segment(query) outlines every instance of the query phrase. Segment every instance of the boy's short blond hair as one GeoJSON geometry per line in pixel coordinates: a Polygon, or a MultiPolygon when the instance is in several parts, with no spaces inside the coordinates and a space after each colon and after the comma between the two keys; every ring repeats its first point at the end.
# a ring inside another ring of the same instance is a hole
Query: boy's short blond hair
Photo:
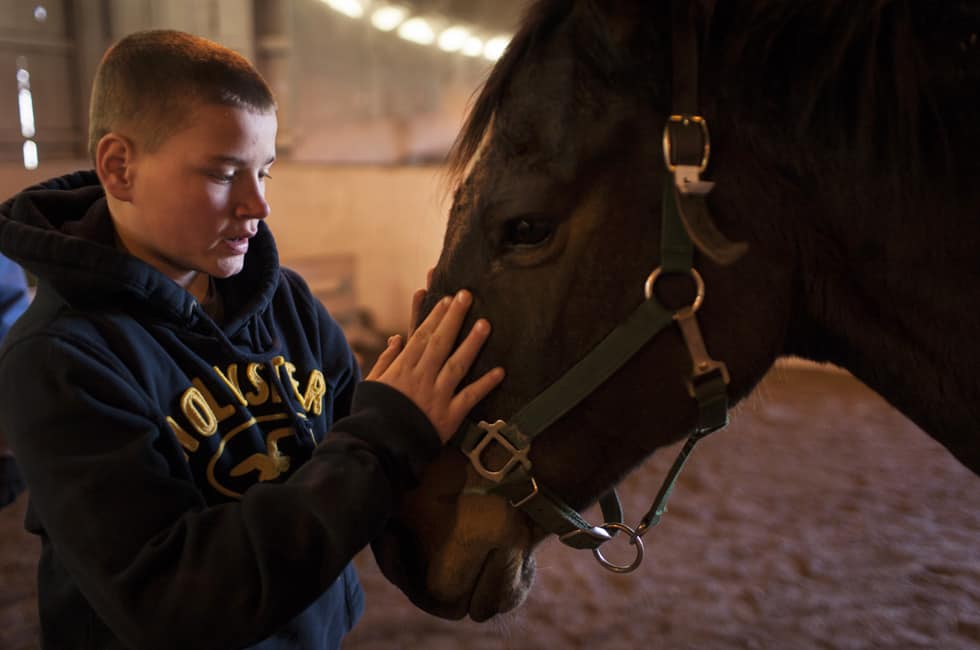
{"type": "Polygon", "coordinates": [[[88,151],[94,163],[99,140],[109,132],[120,131],[132,138],[149,151],[154,151],[170,136],[187,125],[195,108],[203,104],[232,106],[264,113],[274,111],[276,106],[272,92],[263,78],[244,56],[213,41],[186,33],[172,30],[150,30],[128,35],[107,50],[96,72],[91,95],[88,151]]]}

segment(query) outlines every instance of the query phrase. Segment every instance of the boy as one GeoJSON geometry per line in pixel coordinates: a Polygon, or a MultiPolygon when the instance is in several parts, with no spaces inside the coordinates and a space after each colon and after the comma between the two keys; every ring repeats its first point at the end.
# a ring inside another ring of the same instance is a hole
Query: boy
{"type": "Polygon", "coordinates": [[[275,246],[264,219],[269,213],[263,190],[273,161],[276,126],[273,98],[262,78],[240,55],[209,41],[171,30],[133,34],[109,49],[97,73],[92,93],[90,149],[96,171],[58,178],[18,195],[0,208],[0,249],[39,277],[38,295],[0,350],[0,425],[15,452],[31,494],[27,528],[42,538],[38,600],[45,648],[336,648],[360,612],[363,597],[348,561],[384,527],[387,516],[469,409],[503,379],[499,368],[455,392],[490,330],[483,320],[451,351],[471,297],[445,298],[404,345],[394,337],[363,385],[343,335],[297,275],[279,268],[275,246]]]}

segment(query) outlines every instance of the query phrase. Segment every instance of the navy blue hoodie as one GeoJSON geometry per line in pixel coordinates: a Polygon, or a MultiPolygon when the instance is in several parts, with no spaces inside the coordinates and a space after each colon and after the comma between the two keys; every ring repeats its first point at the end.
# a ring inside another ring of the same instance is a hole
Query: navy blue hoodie
{"type": "Polygon", "coordinates": [[[376,382],[362,382],[343,333],[297,275],[279,267],[274,241],[264,222],[251,242],[242,273],[216,282],[226,317],[216,324],[189,293],[148,265],[116,248],[104,193],[93,173],[79,172],[29,189],[0,206],[0,250],[39,278],[37,298],[0,347],[0,428],[14,451],[29,488],[28,530],[40,536],[39,603],[44,648],[336,648],[361,611],[364,598],[349,562],[383,527],[402,493],[417,483],[420,470],[439,450],[439,440],[427,418],[402,394],[376,382]]]}

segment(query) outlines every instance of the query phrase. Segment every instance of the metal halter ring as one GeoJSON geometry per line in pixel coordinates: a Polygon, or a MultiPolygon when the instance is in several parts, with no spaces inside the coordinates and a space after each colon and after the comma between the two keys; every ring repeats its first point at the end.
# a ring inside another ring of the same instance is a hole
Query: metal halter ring
{"type": "Polygon", "coordinates": [[[639,534],[627,525],[614,522],[602,524],[601,527],[611,532],[618,530],[622,531],[629,536],[629,542],[636,547],[636,555],[632,563],[625,565],[618,565],[609,561],[603,556],[599,547],[592,549],[594,555],[596,559],[602,567],[610,571],[623,574],[633,572],[641,563],[644,556],[644,546],[639,534]]]}
{"type": "MultiPolygon", "coordinates": [[[[703,301],[705,292],[705,286],[702,278],[698,272],[692,267],[689,271],[696,284],[697,294],[691,306],[686,309],[692,314],[696,312],[700,307],[703,301]]],[[[645,295],[648,300],[653,297],[653,291],[656,281],[660,276],[662,272],[662,267],[657,267],[648,277],[645,283],[644,288],[645,295]]],[[[679,313],[686,310],[677,310],[679,313]]]]}

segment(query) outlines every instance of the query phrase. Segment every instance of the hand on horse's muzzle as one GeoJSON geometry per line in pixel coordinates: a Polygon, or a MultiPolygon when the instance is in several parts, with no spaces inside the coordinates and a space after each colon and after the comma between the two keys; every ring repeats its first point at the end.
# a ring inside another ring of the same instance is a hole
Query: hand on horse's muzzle
{"type": "MultiPolygon", "coordinates": [[[[452,296],[446,296],[436,302],[423,321],[411,331],[406,342],[400,335],[393,336],[366,379],[384,383],[401,392],[414,402],[429,419],[444,444],[459,427],[468,412],[502,381],[504,374],[503,368],[494,368],[457,391],[460,383],[466,375],[490,334],[490,323],[484,319],[478,319],[457,347],[455,345],[473,299],[469,291],[463,290],[452,296]]],[[[413,297],[413,317],[422,311],[427,292],[420,290],[413,297]]]]}

